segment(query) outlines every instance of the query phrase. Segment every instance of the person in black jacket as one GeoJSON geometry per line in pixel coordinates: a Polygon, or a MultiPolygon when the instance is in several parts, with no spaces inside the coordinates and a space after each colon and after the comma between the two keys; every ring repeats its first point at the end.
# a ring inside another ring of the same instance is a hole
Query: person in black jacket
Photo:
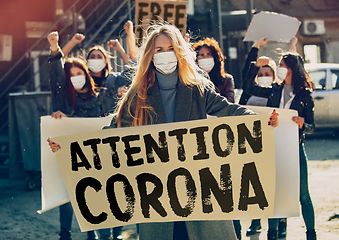
{"type": "MultiPolygon", "coordinates": [[[[277,77],[283,81],[280,83],[273,83],[271,87],[261,87],[254,82],[255,77],[260,67],[268,64],[270,58],[264,57],[259,58],[257,62],[252,62],[249,70],[244,80],[243,88],[245,93],[256,96],[268,98],[267,105],[269,107],[293,109],[298,111],[298,115],[291,118],[298,125],[299,129],[299,145],[300,167],[300,201],[302,209],[302,213],[307,231],[306,230],[307,240],[316,240],[314,208],[309,193],[308,186],[307,163],[307,157],[305,152],[303,140],[305,133],[313,133],[315,127],[314,120],[314,102],[311,94],[312,90],[312,83],[307,74],[304,68],[304,62],[301,56],[296,53],[288,52],[282,55],[277,72],[277,77]]],[[[277,239],[277,235],[278,219],[269,219],[268,239],[277,239]]]]}
{"type": "MultiPolygon", "coordinates": [[[[266,44],[267,42],[266,37],[263,38],[255,42],[252,47],[250,51],[247,56],[244,67],[242,71],[242,75],[243,81],[244,83],[244,79],[248,71],[250,65],[252,61],[256,61],[258,57],[258,53],[261,46],[266,44]]],[[[251,96],[252,95],[248,94],[244,93],[243,91],[239,101],[240,106],[241,105],[246,105],[247,103],[247,102],[251,96]]]]}
{"type": "MultiPolygon", "coordinates": [[[[255,80],[257,84],[267,87],[272,85],[273,82],[277,80],[276,73],[276,64],[274,60],[270,58],[269,65],[261,66],[258,71],[255,80]]],[[[264,37],[255,42],[247,56],[243,70],[242,74],[243,78],[245,77],[250,65],[252,61],[256,61],[258,57],[258,52],[261,46],[265,45],[268,41],[267,42],[267,37],[264,37]]],[[[267,99],[262,97],[254,96],[247,93],[243,92],[238,103],[242,105],[267,106],[267,99]]],[[[246,236],[250,236],[260,232],[262,227],[261,226],[261,219],[253,219],[249,228],[246,233],[246,236]]],[[[287,218],[280,218],[278,228],[278,238],[286,238],[287,230],[287,218]]],[[[234,220],[234,224],[237,235],[240,240],[241,238],[241,227],[240,220],[234,220]]],[[[289,51],[297,52],[295,45],[297,41],[295,38],[292,38],[289,45],[289,51]]]]}

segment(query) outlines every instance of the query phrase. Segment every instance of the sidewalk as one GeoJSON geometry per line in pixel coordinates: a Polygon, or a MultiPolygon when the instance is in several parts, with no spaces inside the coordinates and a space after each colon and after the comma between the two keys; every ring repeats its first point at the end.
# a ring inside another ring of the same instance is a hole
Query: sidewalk
{"type": "MultiPolygon", "coordinates": [[[[335,218],[330,221],[327,220],[335,213],[339,213],[339,192],[338,188],[339,178],[339,160],[330,160],[326,161],[308,161],[309,171],[309,187],[311,196],[315,210],[316,218],[316,228],[318,240],[339,240],[339,218],[335,218]]],[[[287,236],[286,240],[302,240],[306,239],[304,222],[301,215],[300,217],[288,218],[287,223],[287,236]]],[[[250,237],[245,236],[246,231],[250,225],[250,221],[242,221],[242,240],[252,239],[253,240],[267,240],[267,220],[262,220],[263,233],[257,234],[250,237]]]]}

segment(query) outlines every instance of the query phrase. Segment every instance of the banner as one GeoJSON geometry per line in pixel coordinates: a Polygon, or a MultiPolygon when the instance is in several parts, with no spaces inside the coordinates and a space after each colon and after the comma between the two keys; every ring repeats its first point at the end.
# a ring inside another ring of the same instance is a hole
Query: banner
{"type": "Polygon", "coordinates": [[[56,154],[59,168],[81,230],[85,231],[144,222],[155,222],[236,219],[267,218],[274,216],[275,189],[276,185],[274,129],[267,124],[269,114],[229,117],[137,127],[110,129],[52,138],[62,147],[56,154]]]}
{"type": "Polygon", "coordinates": [[[141,0],[136,0],[135,11],[135,30],[136,38],[139,45],[144,37],[145,37],[147,28],[151,25],[158,22],[162,23],[165,22],[175,25],[180,31],[183,35],[186,33],[187,17],[187,1],[163,1],[141,0]]]}

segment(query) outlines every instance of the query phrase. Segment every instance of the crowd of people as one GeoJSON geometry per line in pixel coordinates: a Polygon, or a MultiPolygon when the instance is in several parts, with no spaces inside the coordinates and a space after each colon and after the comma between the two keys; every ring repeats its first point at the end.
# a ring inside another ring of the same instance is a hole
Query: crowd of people
{"type": "MultiPolygon", "coordinates": [[[[52,117],[60,119],[66,117],[99,117],[111,114],[112,118],[111,124],[105,128],[115,128],[205,119],[209,115],[220,117],[256,114],[242,105],[252,105],[294,109],[298,111],[298,115],[292,118],[299,128],[300,176],[300,200],[308,240],[316,239],[314,210],[308,190],[307,169],[307,157],[304,150],[303,137],[305,133],[311,133],[314,129],[312,89],[312,83],[305,70],[303,60],[295,50],[296,38],[292,38],[290,51],[282,54],[277,68],[274,61],[264,56],[258,57],[258,51],[261,46],[267,43],[266,38],[259,39],[253,46],[248,55],[243,72],[243,93],[239,102],[235,104],[234,81],[232,76],[225,71],[224,62],[225,58],[216,39],[206,37],[192,44],[175,26],[164,24],[156,24],[151,26],[140,47],[136,47],[132,21],[128,21],[124,27],[127,34],[128,55],[117,40],[109,40],[108,45],[119,53],[125,64],[134,66],[121,73],[111,72],[110,55],[103,47],[97,45],[90,49],[84,59],[66,57],[72,48],[84,40],[85,36],[77,33],[62,49],[58,43],[58,32],[53,32],[48,35],[48,40],[51,46],[50,65],[50,81],[53,103],[53,112],[52,117]]],[[[225,221],[189,221],[158,223],[138,223],[139,239],[241,239],[241,225],[239,220],[225,221]]],[[[71,240],[71,226],[73,211],[70,202],[60,206],[60,240],[71,240]]],[[[286,219],[269,219],[269,228],[266,239],[271,240],[286,236],[286,219]]],[[[116,239],[122,228],[103,229],[96,231],[101,239],[116,239]]],[[[252,223],[246,235],[254,234],[261,230],[260,219],[255,219],[252,223]]],[[[276,128],[279,124],[278,111],[273,111],[267,123],[276,128]]],[[[52,151],[56,152],[62,146],[48,139],[52,151]]],[[[88,239],[95,239],[94,231],[88,231],[88,239]]]]}

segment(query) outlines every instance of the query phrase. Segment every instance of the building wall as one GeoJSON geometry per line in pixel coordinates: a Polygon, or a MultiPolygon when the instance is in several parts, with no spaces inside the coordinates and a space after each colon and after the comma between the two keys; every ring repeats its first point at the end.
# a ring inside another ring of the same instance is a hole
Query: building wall
{"type": "MultiPolygon", "coordinates": [[[[9,1],[1,1],[0,16],[0,35],[12,35],[12,61],[0,61],[0,76],[3,76],[23,55],[32,45],[37,39],[30,39],[26,37],[26,21],[35,22],[54,22],[55,10],[55,0],[13,0],[9,1]]],[[[7,82],[16,77],[20,70],[25,68],[30,63],[28,58],[25,58],[18,66],[17,70],[11,73],[3,82],[7,81],[7,82]]],[[[23,76],[25,79],[30,72],[28,71],[23,76]]],[[[47,40],[43,41],[47,44],[47,40]]]]}

